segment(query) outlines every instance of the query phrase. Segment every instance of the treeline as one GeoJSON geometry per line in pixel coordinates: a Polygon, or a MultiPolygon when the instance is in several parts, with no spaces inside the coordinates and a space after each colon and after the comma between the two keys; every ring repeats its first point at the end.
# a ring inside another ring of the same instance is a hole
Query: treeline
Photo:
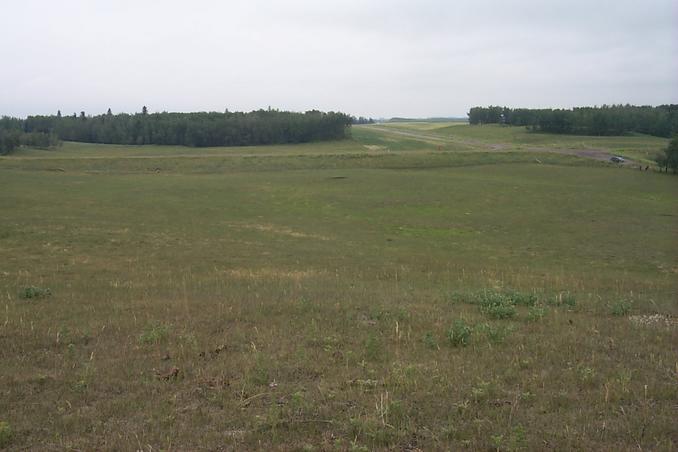
{"type": "Polygon", "coordinates": [[[360,116],[361,117],[355,118],[357,117],[352,117],[352,124],[373,124],[376,122],[375,121],[372,117],[368,118],[360,116]]]}
{"type": "Polygon", "coordinates": [[[216,146],[237,146],[296,143],[341,139],[345,138],[354,118],[343,113],[333,112],[326,113],[315,110],[299,113],[268,109],[246,112],[149,113],[145,106],[140,114],[112,114],[110,108],[106,114],[89,116],[82,112],[78,115],[62,116],[60,112],[49,116],[30,116],[25,119],[7,118],[0,119],[0,141],[7,140],[6,152],[31,137],[54,141],[58,140],[97,143],[137,145],[153,144],[168,145],[182,145],[195,147],[216,146]]]}
{"type": "Polygon", "coordinates": [[[27,146],[39,148],[49,148],[58,145],[60,141],[54,132],[26,132],[24,129],[24,121],[18,118],[0,117],[0,155],[6,154],[20,146],[27,146]]]}
{"type": "Polygon", "coordinates": [[[550,133],[589,135],[621,135],[631,133],[640,133],[663,137],[669,137],[678,132],[678,104],[654,106],[615,105],[596,107],[581,107],[570,109],[536,109],[518,108],[514,109],[500,106],[478,107],[471,108],[468,114],[470,124],[489,124],[496,123],[519,126],[527,126],[531,130],[550,133]]]}

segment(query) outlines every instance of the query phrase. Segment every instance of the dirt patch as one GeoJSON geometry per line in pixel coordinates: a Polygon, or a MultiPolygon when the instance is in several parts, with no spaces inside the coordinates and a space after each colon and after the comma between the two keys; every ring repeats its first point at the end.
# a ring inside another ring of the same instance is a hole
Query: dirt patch
{"type": "Polygon", "coordinates": [[[372,127],[372,129],[385,133],[390,134],[411,138],[422,141],[428,142],[434,144],[446,144],[450,142],[450,141],[442,137],[434,135],[414,132],[406,131],[388,127],[372,127]]]}
{"type": "Polygon", "coordinates": [[[374,145],[364,145],[365,148],[371,151],[388,151],[388,149],[386,146],[374,145]]]}

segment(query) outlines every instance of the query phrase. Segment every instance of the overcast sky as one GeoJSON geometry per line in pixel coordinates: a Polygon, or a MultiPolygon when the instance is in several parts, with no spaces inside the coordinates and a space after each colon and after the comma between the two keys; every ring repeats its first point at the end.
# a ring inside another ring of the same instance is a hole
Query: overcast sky
{"type": "Polygon", "coordinates": [[[534,107],[565,107],[619,103],[645,104],[678,103],[678,0],[372,0],[220,0],[20,0],[0,0],[0,115],[15,115],[85,112],[98,115],[110,107],[115,112],[136,112],[145,104],[152,111],[236,111],[271,107],[299,112],[314,108],[375,117],[408,116],[412,117],[463,116],[471,106],[489,104],[534,107]]]}

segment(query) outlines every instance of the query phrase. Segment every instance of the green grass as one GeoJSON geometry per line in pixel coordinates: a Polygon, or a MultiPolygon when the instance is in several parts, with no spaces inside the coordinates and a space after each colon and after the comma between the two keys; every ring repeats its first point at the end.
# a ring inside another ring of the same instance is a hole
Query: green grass
{"type": "Polygon", "coordinates": [[[648,163],[653,163],[653,159],[668,143],[667,139],[649,136],[639,135],[604,137],[568,135],[560,135],[530,132],[524,127],[520,127],[496,125],[473,125],[454,123],[393,123],[374,126],[361,126],[365,129],[386,128],[394,132],[400,131],[419,135],[422,140],[426,137],[433,139],[446,140],[448,146],[456,145],[482,149],[487,146],[492,146],[496,149],[525,150],[532,148],[543,149],[594,149],[603,150],[612,154],[621,155],[648,163]]]}
{"type": "Polygon", "coordinates": [[[585,147],[591,147],[614,148],[622,146],[637,147],[644,149],[663,146],[667,143],[667,139],[655,137],[639,135],[603,137],[593,136],[561,135],[529,132],[525,127],[493,125],[481,125],[477,126],[465,125],[451,125],[430,130],[442,135],[450,135],[471,138],[486,141],[493,141],[503,143],[526,144],[542,144],[553,146],[575,145],[585,147]]]}
{"type": "MultiPolygon", "coordinates": [[[[2,447],[12,449],[328,449],[608,449],[675,449],[677,327],[634,324],[626,314],[678,316],[678,256],[675,237],[678,214],[678,185],[674,176],[619,168],[569,155],[544,152],[455,149],[452,142],[443,149],[405,137],[387,149],[366,147],[398,136],[367,127],[355,129],[353,141],[266,148],[214,149],[115,147],[67,143],[55,152],[24,150],[0,160],[0,417],[2,447]],[[27,288],[49,288],[50,298],[27,301],[19,295],[27,288]],[[512,315],[495,315],[483,306],[511,306],[512,315]]],[[[417,134],[437,127],[416,123],[417,134]]],[[[653,139],[630,137],[652,147],[653,139]]],[[[560,137],[543,147],[561,147],[560,137]]]]}

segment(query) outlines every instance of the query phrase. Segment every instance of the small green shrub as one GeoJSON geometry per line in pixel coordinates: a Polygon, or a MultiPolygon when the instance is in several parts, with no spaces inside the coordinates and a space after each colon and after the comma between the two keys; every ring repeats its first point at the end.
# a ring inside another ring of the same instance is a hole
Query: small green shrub
{"type": "Polygon", "coordinates": [[[541,320],[546,314],[547,312],[546,308],[542,306],[533,306],[529,308],[528,307],[527,318],[528,320],[534,322],[541,320]]]}
{"type": "Polygon", "coordinates": [[[411,318],[411,314],[405,308],[401,307],[398,308],[393,311],[393,316],[395,320],[402,322],[407,320],[411,318]]]}
{"type": "Polygon", "coordinates": [[[494,381],[489,381],[479,380],[471,389],[471,397],[476,403],[490,398],[495,395],[496,390],[496,386],[494,381]]]}
{"type": "Polygon", "coordinates": [[[513,332],[513,328],[504,326],[498,326],[496,327],[490,326],[486,331],[487,338],[491,342],[497,344],[503,343],[508,336],[513,332]]]}
{"type": "Polygon", "coordinates": [[[530,307],[535,306],[538,300],[537,296],[533,293],[525,293],[514,291],[507,291],[506,296],[516,305],[525,306],[530,307]]]}
{"type": "Polygon", "coordinates": [[[488,323],[482,323],[474,326],[474,333],[482,334],[486,336],[489,342],[496,344],[504,343],[505,339],[515,330],[512,326],[497,325],[493,325],[488,323]]]}
{"type": "Polygon", "coordinates": [[[576,299],[573,294],[567,292],[560,295],[560,304],[563,305],[570,307],[575,307],[576,305],[576,299]]]}
{"type": "Polygon", "coordinates": [[[4,421],[0,421],[0,448],[3,448],[9,445],[12,439],[13,433],[12,429],[8,422],[4,421]]]}
{"type": "Polygon", "coordinates": [[[383,357],[383,351],[381,342],[375,333],[371,333],[365,342],[365,355],[367,359],[373,361],[377,361],[383,357]]]}
{"type": "Polygon", "coordinates": [[[612,315],[619,316],[625,316],[629,314],[631,309],[632,303],[628,300],[619,300],[613,303],[611,307],[611,311],[612,315]]]}
{"type": "Polygon", "coordinates": [[[497,305],[493,305],[482,308],[482,312],[488,316],[493,319],[507,319],[515,317],[516,313],[515,305],[510,304],[501,304],[497,305]]]}
{"type": "Polygon", "coordinates": [[[493,449],[498,451],[503,449],[504,438],[504,434],[498,434],[496,435],[491,435],[490,438],[490,443],[493,449]]]}
{"type": "Polygon", "coordinates": [[[449,341],[452,346],[467,346],[470,341],[470,337],[472,332],[472,328],[462,319],[458,319],[453,322],[452,327],[448,330],[447,335],[449,341]]]}
{"type": "Polygon", "coordinates": [[[585,386],[592,386],[596,378],[596,372],[593,368],[586,366],[579,366],[577,369],[577,375],[580,383],[585,386]]]}
{"type": "Polygon", "coordinates": [[[526,445],[526,431],[522,425],[517,425],[519,426],[514,427],[511,432],[510,439],[510,450],[518,450],[525,449],[526,445]]]}
{"type": "Polygon", "coordinates": [[[493,319],[506,319],[515,317],[516,313],[515,304],[512,298],[502,293],[492,291],[488,291],[483,293],[479,300],[480,309],[482,313],[493,319]]]}
{"type": "Polygon", "coordinates": [[[160,324],[156,324],[146,327],[145,329],[139,337],[139,342],[143,344],[156,344],[166,339],[169,333],[169,326],[160,324]]]}
{"type": "Polygon", "coordinates": [[[22,289],[20,293],[19,292],[19,297],[23,299],[34,299],[45,298],[51,296],[51,290],[48,288],[43,288],[35,286],[30,286],[22,289]]]}
{"type": "Polygon", "coordinates": [[[438,349],[438,344],[436,339],[433,333],[429,331],[425,333],[423,340],[424,344],[430,349],[438,349]]]}

